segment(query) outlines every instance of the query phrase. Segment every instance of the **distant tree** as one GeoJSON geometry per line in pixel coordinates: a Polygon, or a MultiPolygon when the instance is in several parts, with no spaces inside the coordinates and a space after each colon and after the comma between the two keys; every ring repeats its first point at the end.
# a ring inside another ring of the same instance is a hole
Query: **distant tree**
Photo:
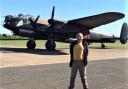
{"type": "Polygon", "coordinates": [[[2,34],[2,36],[6,38],[7,36],[7,34],[2,34]]]}

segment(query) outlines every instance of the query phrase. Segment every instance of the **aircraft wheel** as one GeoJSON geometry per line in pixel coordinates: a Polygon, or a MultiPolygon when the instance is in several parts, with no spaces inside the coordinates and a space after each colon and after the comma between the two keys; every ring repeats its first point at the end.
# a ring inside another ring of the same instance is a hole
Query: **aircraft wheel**
{"type": "Polygon", "coordinates": [[[56,41],[48,40],[45,45],[46,49],[49,50],[55,50],[56,45],[55,42],[56,41]]]}
{"type": "Polygon", "coordinates": [[[34,49],[36,46],[36,44],[34,40],[29,40],[27,43],[27,49],[34,49]]]}
{"type": "Polygon", "coordinates": [[[105,45],[103,44],[100,46],[103,48],[105,48],[105,45]]]}

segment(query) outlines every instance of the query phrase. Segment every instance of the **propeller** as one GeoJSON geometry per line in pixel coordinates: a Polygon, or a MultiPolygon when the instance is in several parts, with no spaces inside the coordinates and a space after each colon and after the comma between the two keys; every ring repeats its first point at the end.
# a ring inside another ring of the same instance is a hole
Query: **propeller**
{"type": "Polygon", "coordinates": [[[52,14],[51,19],[55,18],[54,17],[55,6],[53,6],[52,14]]]}
{"type": "Polygon", "coordinates": [[[29,20],[30,20],[30,23],[34,30],[36,29],[37,25],[36,25],[38,20],[40,17],[41,16],[37,16],[37,17],[34,22],[31,17],[29,20]]]}
{"type": "MultiPolygon", "coordinates": [[[[55,32],[55,22],[54,18],[55,6],[53,6],[51,17],[48,21],[48,23],[51,25],[47,28],[50,29],[51,29],[51,35],[54,30],[55,32]]],[[[30,20],[30,23],[34,30],[37,28],[37,22],[40,17],[41,16],[37,16],[37,17],[34,22],[31,17],[29,20],[30,20]]]]}
{"type": "Polygon", "coordinates": [[[34,31],[32,35],[31,36],[32,39],[34,37],[34,33],[36,30],[37,26],[37,22],[40,16],[38,15],[36,19],[33,21],[31,17],[30,20],[29,18],[31,26],[33,27],[33,31],[34,31]]]}
{"type": "Polygon", "coordinates": [[[53,30],[51,31],[55,31],[55,22],[54,18],[55,6],[53,6],[51,17],[52,18],[48,20],[48,22],[50,25],[50,27],[49,28],[53,30]]]}

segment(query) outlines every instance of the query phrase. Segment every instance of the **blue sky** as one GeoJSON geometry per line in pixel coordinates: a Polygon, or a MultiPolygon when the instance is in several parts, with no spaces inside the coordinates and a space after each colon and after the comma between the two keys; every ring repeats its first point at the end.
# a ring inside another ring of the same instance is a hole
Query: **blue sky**
{"type": "MultiPolygon", "coordinates": [[[[126,9],[128,5],[125,4],[128,3],[128,1],[126,0],[0,0],[0,13],[1,17],[0,18],[0,22],[3,22],[4,18],[1,16],[10,15],[8,14],[14,15],[18,15],[16,14],[22,13],[29,14],[35,16],[40,15],[41,17],[42,18],[49,19],[51,15],[52,6],[55,5],[56,9],[55,10],[55,18],[58,19],[67,21],[68,20],[84,17],[98,14],[106,12],[118,12],[125,13],[127,12],[126,9]]],[[[99,28],[93,29],[96,30],[98,32],[102,32],[107,34],[111,34],[118,35],[120,34],[120,30],[122,25],[124,21],[126,21],[127,16],[123,19],[110,24],[98,27],[99,28]]],[[[10,34],[10,31],[7,30],[2,27],[0,27],[0,33],[3,33],[10,34]]]]}

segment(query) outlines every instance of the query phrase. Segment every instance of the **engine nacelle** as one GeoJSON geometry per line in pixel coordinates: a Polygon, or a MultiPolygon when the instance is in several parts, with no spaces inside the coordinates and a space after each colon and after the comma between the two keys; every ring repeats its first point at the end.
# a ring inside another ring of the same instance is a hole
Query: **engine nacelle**
{"type": "Polygon", "coordinates": [[[126,22],[124,23],[123,23],[120,35],[120,41],[123,45],[124,44],[127,42],[128,38],[128,26],[126,22]]]}

